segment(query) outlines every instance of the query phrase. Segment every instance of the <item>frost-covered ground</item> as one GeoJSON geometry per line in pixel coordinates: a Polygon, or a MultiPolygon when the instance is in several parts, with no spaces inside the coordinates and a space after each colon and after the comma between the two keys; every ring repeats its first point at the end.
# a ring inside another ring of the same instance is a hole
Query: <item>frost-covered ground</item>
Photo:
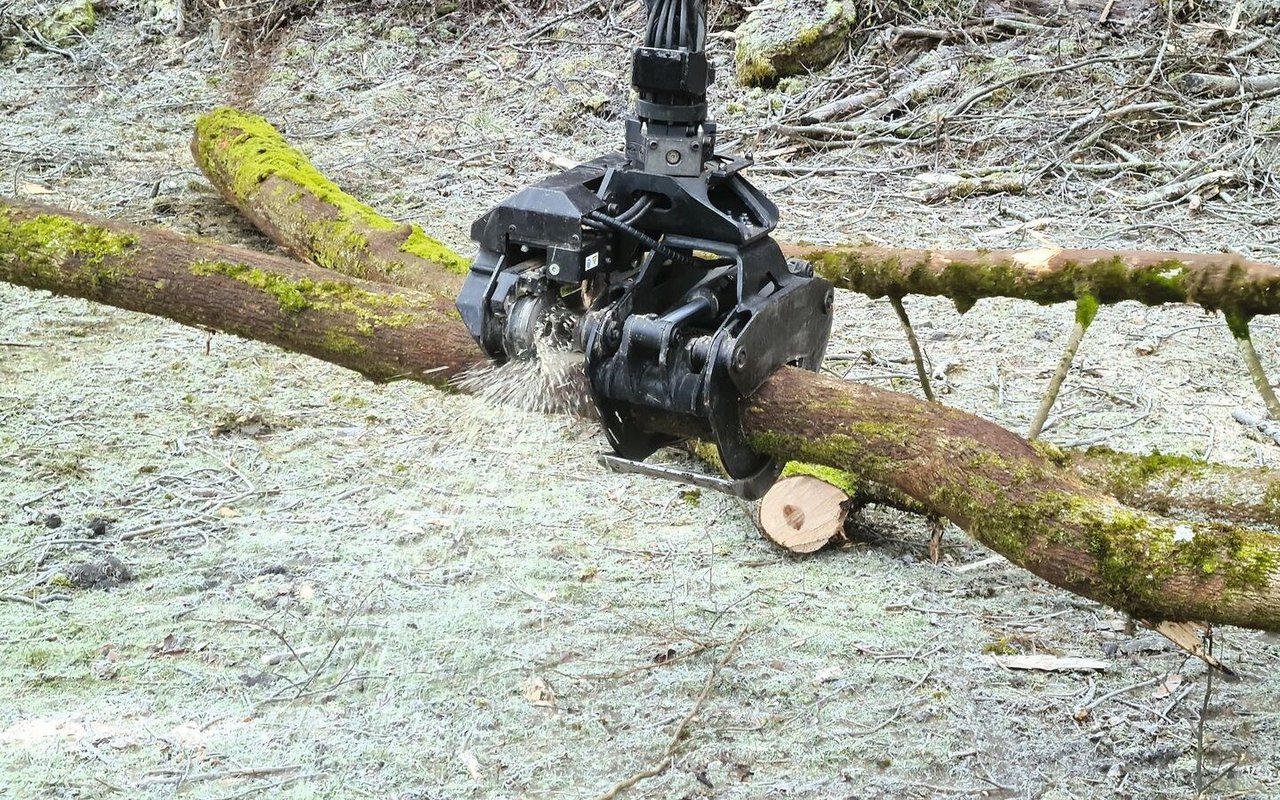
{"type": "MultiPolygon", "coordinates": [[[[1206,780],[1238,762],[1207,794],[1267,798],[1280,775],[1280,647],[1272,637],[1219,630],[1218,651],[1244,678],[1215,686],[1198,744],[1205,671],[1149,634],[1127,635],[1119,615],[1050,587],[949,532],[941,565],[929,564],[921,521],[876,511],[853,543],[806,559],[766,546],[737,501],[648,480],[604,474],[593,459],[603,440],[584,424],[498,409],[414,385],[374,387],[345,371],[258,345],[84,303],[0,286],[0,791],[0,798],[592,797],[657,762],[692,709],[673,768],[631,790],[642,797],[1190,797],[1201,752],[1206,780]],[[1001,672],[984,657],[989,650],[1104,657],[1111,667],[1098,675],[1001,672]]],[[[240,243],[268,246],[206,187],[185,150],[195,115],[230,101],[267,115],[345,187],[465,249],[468,219],[552,167],[539,150],[581,159],[615,146],[625,100],[626,56],[639,15],[577,16],[526,42],[527,25],[506,7],[424,20],[333,4],[283,30],[266,56],[249,65],[197,19],[181,37],[148,20],[148,4],[112,2],[69,56],[37,51],[0,66],[0,178],[3,194],[240,243]]],[[[1275,256],[1274,197],[1256,195],[1249,223],[1224,203],[1194,217],[1178,206],[1144,214],[1050,190],[927,206],[906,198],[907,174],[879,171],[919,162],[950,169],[949,153],[867,149],[817,154],[801,164],[863,166],[864,176],[766,172],[758,180],[785,209],[785,237],[998,247],[1037,243],[1240,250],[1275,256]]],[[[1280,451],[1246,438],[1229,413],[1257,402],[1222,323],[1195,310],[1122,305],[1101,311],[1048,434],[1053,441],[1204,455],[1234,464],[1277,464],[1280,451]]],[[[908,301],[934,365],[949,367],[946,401],[1023,430],[1066,336],[1072,310],[986,300],[962,318],[947,303],[908,301]]],[[[831,368],[913,392],[907,348],[888,305],[844,294],[831,368]]],[[[723,91],[725,127],[754,132],[823,77],[782,92],[723,91]]],[[[1274,325],[1256,327],[1264,360],[1277,371],[1274,325]]]]}

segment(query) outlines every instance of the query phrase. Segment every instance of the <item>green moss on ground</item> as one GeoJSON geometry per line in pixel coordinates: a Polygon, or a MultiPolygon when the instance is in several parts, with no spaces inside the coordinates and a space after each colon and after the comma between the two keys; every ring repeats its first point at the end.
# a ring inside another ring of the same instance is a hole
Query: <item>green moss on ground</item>
{"type": "MultiPolygon", "coordinates": [[[[365,255],[369,249],[368,233],[407,230],[399,251],[441,266],[452,273],[467,274],[469,261],[426,233],[419,226],[402,224],[389,219],[345,192],[316,169],[304,155],[290,145],[265,118],[224,107],[205,114],[196,123],[197,150],[204,161],[231,167],[228,190],[240,201],[248,203],[265,179],[276,177],[311,194],[338,212],[338,219],[316,221],[325,228],[313,232],[312,241],[334,241],[334,246],[315,254],[317,263],[328,268],[339,268],[361,260],[343,254],[365,255]]],[[[291,189],[286,202],[299,202],[304,194],[291,189]]],[[[386,264],[392,270],[396,264],[386,264]]]]}
{"type": "Polygon", "coordinates": [[[35,22],[34,28],[44,40],[57,47],[65,47],[73,45],[80,39],[92,31],[96,25],[97,17],[91,0],[71,0],[61,4],[47,16],[35,22]]]}

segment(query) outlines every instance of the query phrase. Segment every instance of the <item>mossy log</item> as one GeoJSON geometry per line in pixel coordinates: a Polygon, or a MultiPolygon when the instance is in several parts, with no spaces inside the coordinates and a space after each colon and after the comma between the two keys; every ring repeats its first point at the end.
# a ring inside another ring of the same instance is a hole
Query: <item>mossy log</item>
{"type": "Polygon", "coordinates": [[[1246,321],[1259,315],[1280,313],[1280,266],[1227,254],[1195,254],[1153,251],[1078,250],[1043,248],[1018,251],[990,250],[908,249],[873,246],[839,246],[784,245],[787,256],[803,258],[813,263],[817,272],[839,287],[875,297],[902,297],[913,294],[948,297],[964,313],[982,298],[1009,297],[1045,304],[1067,303],[1089,294],[1103,305],[1132,300],[1148,305],[1195,303],[1209,311],[1220,310],[1246,321]]]}
{"type": "Polygon", "coordinates": [[[199,117],[190,150],[196,162],[227,201],[242,212],[262,232],[297,257],[353,277],[386,282],[410,288],[456,289],[470,266],[468,261],[425,233],[420,226],[392,221],[348,194],[314,168],[307,158],[287,143],[277,130],[262,118],[223,107],[199,117]]]}
{"type": "Polygon", "coordinates": [[[1093,447],[1083,450],[1054,451],[1037,443],[1036,447],[1089,484],[1115,496],[1126,504],[1166,514],[1189,515],[1280,529],[1280,472],[1259,468],[1238,468],[1182,456],[1161,454],[1139,455],[1119,452],[1103,447],[1093,447]]]}
{"type": "Polygon", "coordinates": [[[1164,516],[1122,505],[1116,498],[1090,487],[1011,431],[961,411],[893,392],[787,368],[774,375],[744,406],[744,426],[755,448],[780,458],[822,464],[845,471],[856,481],[877,483],[916,501],[929,513],[949,519],[979,542],[1052,583],[1145,619],[1192,619],[1273,630],[1280,621],[1280,536],[1258,528],[1164,516]]]}
{"type": "MultiPolygon", "coordinates": [[[[1043,442],[1034,442],[1034,449],[1091,487],[1111,496],[1130,507],[1168,516],[1215,520],[1280,532],[1280,473],[1268,469],[1234,467],[1182,456],[1160,454],[1138,455],[1100,447],[1065,451],[1043,442]]],[[[883,505],[918,514],[928,514],[926,507],[898,492],[876,483],[858,482],[854,476],[829,467],[793,462],[784,471],[783,476],[802,476],[827,484],[831,492],[810,491],[800,502],[786,495],[768,496],[761,503],[783,508],[789,503],[797,506],[803,516],[823,517],[836,508],[860,508],[869,504],[883,505]]],[[[776,510],[768,517],[761,510],[760,521],[766,535],[777,543],[793,535],[787,526],[777,521],[787,515],[776,510]]]]}
{"type": "MultiPolygon", "coordinates": [[[[1250,527],[1166,517],[1133,509],[1083,482],[1015,434],[969,414],[895,393],[790,368],[778,372],[744,406],[744,428],[756,448],[780,458],[821,464],[910,498],[929,513],[949,518],[983,544],[1055,584],[1146,619],[1193,619],[1280,631],[1280,536],[1250,527]]],[[[348,278],[333,271],[165,233],[99,221],[43,207],[0,201],[0,280],[229,331],[345,366],[378,380],[409,379],[440,383],[472,366],[478,354],[444,296],[348,278]]]]}
{"type": "Polygon", "coordinates": [[[384,284],[354,279],[305,263],[169,233],[96,220],[62,210],[0,199],[0,281],[72,296],[259,340],[343,366],[379,382],[407,378],[443,385],[484,357],[458,320],[452,292],[401,289],[384,284]]]}

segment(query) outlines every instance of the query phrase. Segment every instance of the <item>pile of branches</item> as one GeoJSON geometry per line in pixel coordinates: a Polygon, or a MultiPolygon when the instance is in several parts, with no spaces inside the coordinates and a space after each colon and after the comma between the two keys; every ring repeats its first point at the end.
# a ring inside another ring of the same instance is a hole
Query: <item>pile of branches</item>
{"type": "Polygon", "coordinates": [[[829,153],[842,148],[890,148],[946,154],[946,161],[968,165],[937,185],[921,187],[921,200],[934,201],[980,193],[1021,193],[1034,186],[1142,209],[1188,199],[1194,207],[1217,196],[1230,200],[1241,215],[1260,216],[1248,203],[1276,195],[1274,120],[1280,110],[1279,21],[1273,4],[1116,2],[1075,1],[1063,3],[1030,1],[981,4],[980,13],[956,16],[946,24],[889,22],[864,28],[852,50],[858,55],[796,97],[764,135],[826,152],[825,165],[835,163],[829,153]]]}

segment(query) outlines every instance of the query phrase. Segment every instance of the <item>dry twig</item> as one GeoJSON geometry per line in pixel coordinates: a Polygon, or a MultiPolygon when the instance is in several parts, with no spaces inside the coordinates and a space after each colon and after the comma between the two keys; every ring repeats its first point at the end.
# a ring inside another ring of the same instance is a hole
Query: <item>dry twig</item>
{"type": "Polygon", "coordinates": [[[682,745],[684,737],[690,725],[701,712],[710,696],[716,679],[722,669],[728,664],[751,631],[745,628],[733,640],[725,654],[708,676],[693,706],[677,727],[669,743],[656,763],[648,769],[635,773],[616,784],[600,796],[597,800],[613,800],[643,781],[663,774],[673,765],[675,757],[682,745]]]}

